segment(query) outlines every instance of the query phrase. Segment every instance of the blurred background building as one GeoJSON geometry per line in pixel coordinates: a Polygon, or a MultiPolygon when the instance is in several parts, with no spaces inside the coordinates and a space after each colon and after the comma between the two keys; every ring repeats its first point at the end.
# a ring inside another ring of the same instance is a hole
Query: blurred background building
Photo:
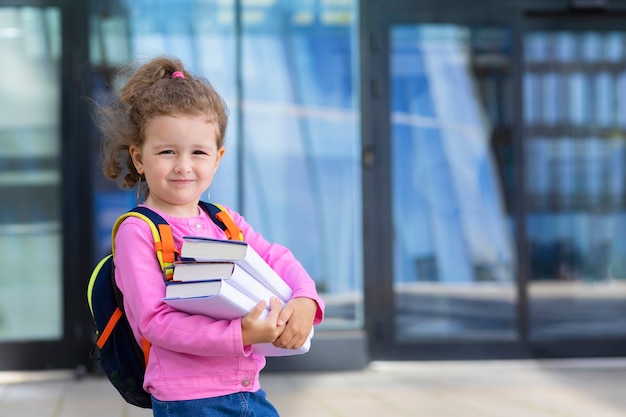
{"type": "Polygon", "coordinates": [[[99,169],[97,136],[90,110],[90,99],[107,101],[117,93],[116,75],[119,68],[163,53],[181,58],[191,72],[209,79],[225,99],[230,111],[226,156],[210,191],[211,199],[239,210],[267,238],[290,247],[311,274],[327,304],[326,320],[319,328],[310,354],[270,361],[271,369],[337,369],[363,366],[372,360],[486,359],[536,357],[625,356],[626,347],[626,1],[622,0],[157,0],[0,0],[0,295],[0,369],[39,369],[89,366],[94,333],[85,298],[86,283],[97,259],[110,250],[110,228],[116,216],[135,205],[135,193],[104,179],[99,169]]]}

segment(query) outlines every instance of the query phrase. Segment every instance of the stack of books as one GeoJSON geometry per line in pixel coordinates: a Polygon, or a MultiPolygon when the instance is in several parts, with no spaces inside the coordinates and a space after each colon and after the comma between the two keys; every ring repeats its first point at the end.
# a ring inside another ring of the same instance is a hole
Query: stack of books
{"type": "MultiPolygon", "coordinates": [[[[167,282],[166,295],[163,301],[178,310],[192,314],[201,314],[217,319],[233,320],[244,316],[263,299],[269,308],[271,297],[277,297],[283,305],[292,298],[292,290],[286,283],[263,259],[253,248],[243,241],[224,240],[201,237],[184,237],[179,261],[174,264],[173,280],[167,282]]],[[[286,356],[307,353],[310,347],[313,331],[307,341],[300,349],[290,349],[278,348],[269,343],[265,343],[253,345],[253,352],[267,356],[286,356]]],[[[265,310],[260,319],[266,318],[269,310],[265,310]]]]}

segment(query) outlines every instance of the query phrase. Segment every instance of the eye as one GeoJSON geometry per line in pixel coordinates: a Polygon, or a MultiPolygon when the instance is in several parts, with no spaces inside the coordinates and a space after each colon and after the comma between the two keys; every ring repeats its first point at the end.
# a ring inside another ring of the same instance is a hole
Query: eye
{"type": "Polygon", "coordinates": [[[158,153],[161,155],[170,155],[174,153],[174,151],[170,149],[165,149],[167,150],[163,150],[158,153]]]}
{"type": "Polygon", "coordinates": [[[193,154],[196,155],[205,155],[209,154],[205,151],[201,150],[197,150],[193,151],[193,154]]]}

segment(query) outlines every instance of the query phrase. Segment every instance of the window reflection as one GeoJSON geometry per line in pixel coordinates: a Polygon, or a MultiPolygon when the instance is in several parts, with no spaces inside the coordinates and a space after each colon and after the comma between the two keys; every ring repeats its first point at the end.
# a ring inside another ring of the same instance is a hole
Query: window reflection
{"type": "Polygon", "coordinates": [[[626,139],[621,108],[624,75],[626,71],[623,62],[626,39],[623,32],[530,32],[524,40],[525,74],[524,93],[525,111],[526,191],[529,212],[526,219],[531,261],[530,293],[531,333],[534,337],[553,337],[565,335],[614,335],[626,333],[626,318],[619,311],[624,302],[625,251],[619,231],[624,227],[624,165],[626,139]]]}
{"type": "Polygon", "coordinates": [[[391,119],[393,128],[392,147],[394,239],[394,275],[396,339],[400,342],[428,338],[512,338],[515,330],[515,260],[503,190],[512,187],[511,167],[510,92],[508,76],[510,41],[508,31],[495,28],[473,28],[451,25],[396,26],[391,30],[392,53],[391,60],[392,110],[391,119]]]}
{"type": "Polygon", "coordinates": [[[0,341],[56,340],[62,336],[62,258],[60,212],[61,178],[59,163],[60,141],[59,111],[60,103],[59,67],[60,59],[60,14],[57,8],[0,7],[0,118],[0,191],[3,196],[0,200],[0,257],[2,289],[0,293],[0,341]]]}

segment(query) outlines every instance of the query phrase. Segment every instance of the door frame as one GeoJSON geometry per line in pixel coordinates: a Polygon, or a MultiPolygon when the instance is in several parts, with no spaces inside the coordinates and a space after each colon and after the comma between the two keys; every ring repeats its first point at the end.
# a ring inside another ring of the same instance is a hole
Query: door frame
{"type": "Polygon", "coordinates": [[[521,2],[513,0],[487,3],[477,0],[476,7],[468,7],[468,0],[365,0],[360,3],[360,69],[363,195],[364,261],[364,294],[365,324],[371,360],[492,359],[568,356],[614,356],[618,349],[607,349],[601,340],[577,340],[577,348],[572,348],[572,340],[561,340],[538,343],[529,340],[529,303],[527,289],[530,271],[526,236],[522,130],[522,38],[524,33],[535,26],[537,19],[565,20],[567,25],[572,21],[579,20],[589,25],[589,15],[597,14],[612,20],[626,15],[622,9],[589,10],[574,10],[574,0],[569,8],[559,0],[532,0],[521,2]],[[514,100],[513,104],[514,156],[516,162],[515,208],[512,214],[515,220],[515,251],[518,263],[516,275],[516,287],[517,339],[508,341],[477,341],[451,340],[440,342],[420,342],[402,345],[394,343],[393,236],[392,212],[391,143],[389,68],[389,32],[393,25],[416,23],[429,23],[486,24],[511,28],[512,39],[512,71],[514,100]]]}
{"type": "Polygon", "coordinates": [[[84,372],[91,364],[89,353],[93,332],[85,293],[93,258],[91,178],[92,154],[93,145],[88,103],[84,98],[91,93],[90,86],[88,11],[88,2],[75,2],[71,0],[22,0],[14,1],[0,0],[0,7],[58,7],[61,17],[60,35],[62,52],[60,66],[60,149],[59,159],[61,178],[60,198],[61,202],[62,264],[62,337],[56,340],[5,342],[0,343],[0,366],[0,370],[28,370],[74,368],[84,372]]]}

